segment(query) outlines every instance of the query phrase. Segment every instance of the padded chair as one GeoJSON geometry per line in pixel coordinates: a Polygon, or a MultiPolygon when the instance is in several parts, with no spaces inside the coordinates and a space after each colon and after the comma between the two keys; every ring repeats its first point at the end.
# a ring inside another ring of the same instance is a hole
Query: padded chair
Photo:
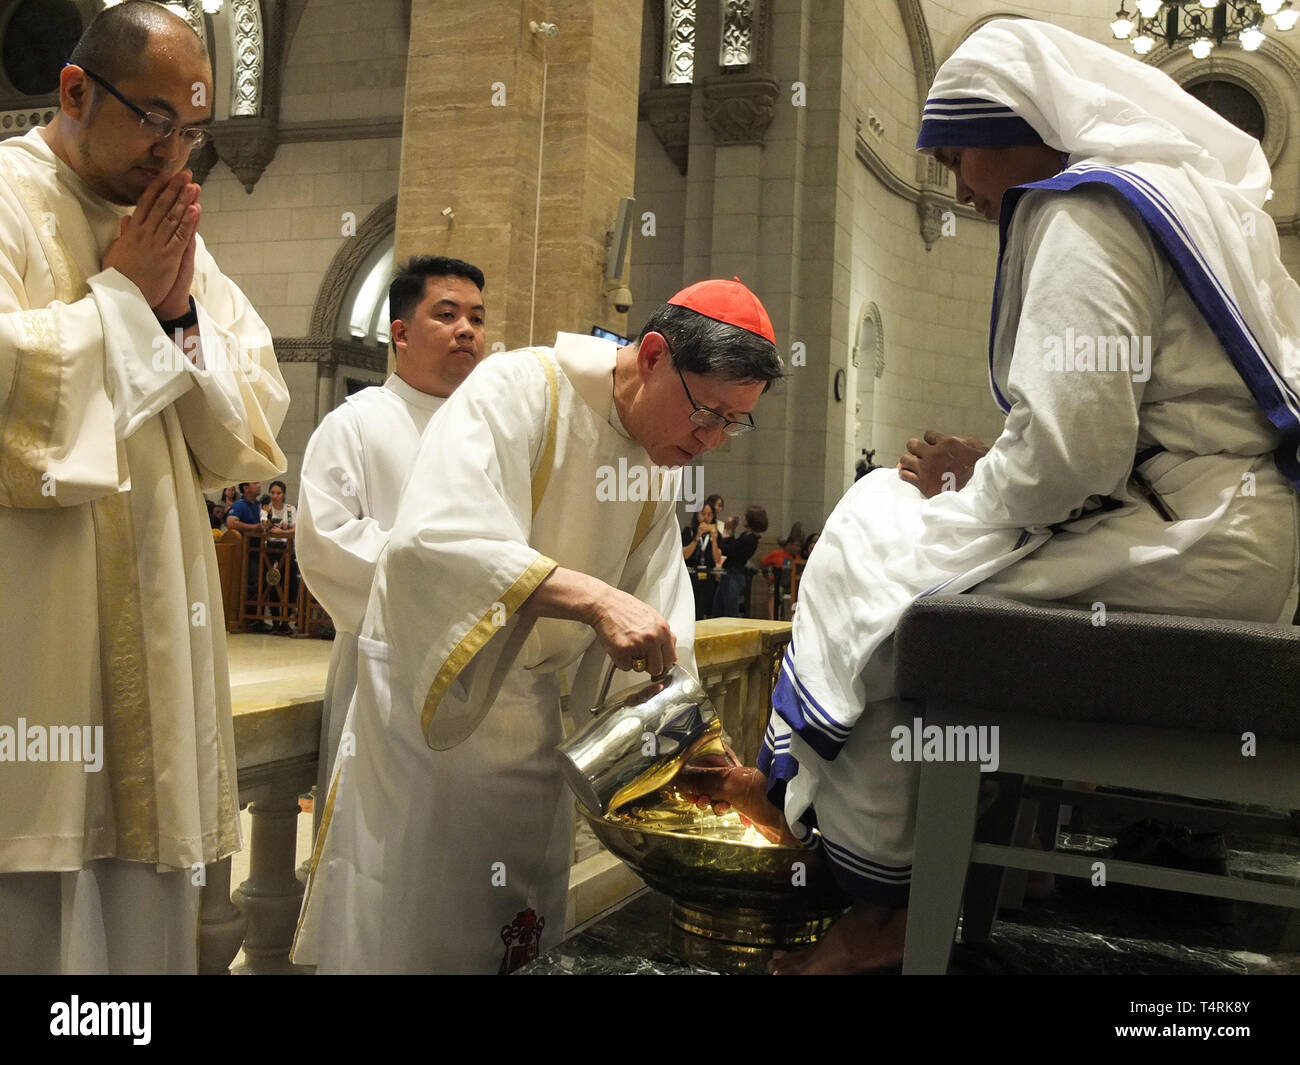
{"type": "MultiPolygon", "coordinates": [[[[999,772],[1011,775],[1011,799],[1025,777],[1082,781],[1192,799],[1261,806],[1282,812],[1274,816],[1156,800],[1138,801],[1144,812],[1173,807],[1172,819],[1221,827],[1266,826],[1283,833],[1300,831],[1300,794],[1300,627],[1121,612],[1100,617],[1087,610],[1025,604],[976,594],[921,598],[904,613],[895,636],[895,675],[900,695],[915,701],[926,726],[998,726],[999,772]]],[[[1000,842],[975,842],[981,773],[978,762],[934,762],[921,767],[904,973],[946,973],[965,891],[964,941],[980,942],[991,928],[1004,869],[1037,870],[1091,879],[1097,858],[1028,849],[1024,817],[1014,833],[1018,802],[1002,803],[1000,842]]],[[[1300,909],[1300,888],[1103,858],[1106,883],[1125,883],[1300,909]]],[[[1048,788],[1052,801],[1070,801],[1070,793],[1048,788]]]]}

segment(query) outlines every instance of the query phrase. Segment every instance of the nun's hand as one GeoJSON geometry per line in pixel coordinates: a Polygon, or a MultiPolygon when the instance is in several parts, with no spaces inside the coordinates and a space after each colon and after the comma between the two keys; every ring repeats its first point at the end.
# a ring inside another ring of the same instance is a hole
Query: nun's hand
{"type": "Polygon", "coordinates": [[[898,464],[900,478],[918,488],[927,499],[943,491],[958,490],[964,487],[973,473],[975,464],[990,449],[975,438],[962,438],[927,429],[923,439],[911,438],[907,444],[908,453],[901,457],[898,464]]]}

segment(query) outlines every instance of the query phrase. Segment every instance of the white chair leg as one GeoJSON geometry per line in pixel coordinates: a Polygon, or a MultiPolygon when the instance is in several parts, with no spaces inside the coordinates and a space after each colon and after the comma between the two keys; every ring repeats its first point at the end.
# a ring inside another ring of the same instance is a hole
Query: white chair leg
{"type": "Polygon", "coordinates": [[[927,762],[921,768],[911,887],[903,968],[904,973],[942,974],[946,972],[957,923],[974,834],[980,778],[978,762],[927,762]]]}

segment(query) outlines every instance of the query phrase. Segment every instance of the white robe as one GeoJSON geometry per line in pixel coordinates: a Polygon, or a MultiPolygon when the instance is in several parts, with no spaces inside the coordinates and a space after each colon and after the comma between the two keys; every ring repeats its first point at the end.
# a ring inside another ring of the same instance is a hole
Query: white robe
{"type": "Polygon", "coordinates": [[[605,657],[590,628],[575,622],[523,619],[517,609],[556,565],[590,574],[637,597],[662,612],[675,632],[679,661],[693,671],[694,606],[680,552],[674,502],[681,473],[666,476],[660,501],[631,498],[601,503],[596,487],[611,468],[651,466],[645,451],[621,428],[611,394],[616,347],[606,341],[561,333],[556,348],[498,354],[477,369],[429,424],[373,587],[360,639],[358,687],[338,756],[293,957],[324,972],[494,972],[554,943],[564,933],[573,800],[562,780],[554,748],[562,739],[559,671],[579,662],[570,702],[581,709],[593,702],[605,657]]]}
{"type": "MultiPolygon", "coordinates": [[[[0,145],[0,543],[6,593],[0,666],[7,683],[0,723],[7,727],[102,726],[104,761],[97,773],[74,761],[0,762],[0,910],[11,904],[86,931],[67,942],[57,962],[68,968],[116,969],[124,942],[107,929],[108,945],[85,946],[89,923],[104,933],[114,900],[99,897],[112,858],[185,873],[169,878],[193,894],[201,867],[238,849],[236,769],[219,580],[201,489],[275,476],[286,464],[273,438],[289,403],[264,324],[199,243],[193,288],[203,339],[202,374],[166,338],[138,289],[117,271],[99,267],[127,212],[94,195],[35,131],[0,145]],[[38,871],[63,872],[62,889],[49,876],[24,877],[38,871]],[[62,907],[45,907],[52,890],[62,890],[62,907]]],[[[25,962],[0,942],[0,959],[21,970],[25,962]]],[[[43,940],[60,942],[57,922],[43,940]]],[[[0,937],[10,923],[0,911],[0,937]]]]}
{"type": "Polygon", "coordinates": [[[900,614],[920,594],[964,592],[1143,611],[1286,622],[1295,609],[1300,518],[1295,493],[1273,463],[1278,437],[1136,214],[1111,190],[1084,188],[1065,195],[1031,191],[1017,210],[1005,253],[993,369],[996,387],[1013,402],[1003,431],[963,489],[925,499],[891,469],[875,471],[854,485],[830,517],[800,585],[800,604],[760,764],[783,789],[785,814],[797,831],[807,833],[811,808],[835,872],[857,896],[890,905],[904,904],[910,872],[917,764],[892,760],[891,729],[912,719],[893,686],[892,635],[900,614]],[[1150,336],[1154,356],[1146,382],[1119,370],[1056,370],[1048,356],[1069,329],[1072,337],[1150,336]],[[1180,520],[1167,522],[1129,484],[1135,453],[1154,444],[1168,449],[1141,464],[1142,471],[1180,520]],[[1101,496],[1120,502],[1116,509],[1098,509],[1101,496]]]}
{"type": "Polygon", "coordinates": [[[420,392],[393,373],[382,386],[362,389],[324,417],[306,447],[301,476],[296,550],[301,572],[314,596],[330,614],[336,630],[324,695],[316,811],[322,811],[344,722],[356,686],[357,638],[379,557],[386,546],[403,486],[412,468],[424,428],[445,399],[420,392]]]}

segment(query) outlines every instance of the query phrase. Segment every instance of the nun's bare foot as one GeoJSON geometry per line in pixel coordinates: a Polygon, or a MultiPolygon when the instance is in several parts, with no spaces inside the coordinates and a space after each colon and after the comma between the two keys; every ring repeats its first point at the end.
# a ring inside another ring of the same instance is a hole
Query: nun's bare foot
{"type": "Polygon", "coordinates": [[[728,748],[728,759],[722,764],[708,764],[719,759],[714,756],[685,767],[675,780],[676,785],[689,800],[702,807],[711,806],[715,813],[722,814],[734,806],[745,823],[750,824],[770,842],[791,847],[800,845],[790,830],[780,809],[771,804],[766,797],[767,779],[759,769],[732,763],[738,761],[728,748]]]}
{"type": "Polygon", "coordinates": [[[774,953],[768,972],[778,975],[841,975],[862,974],[897,968],[902,964],[906,930],[907,908],[896,909],[860,902],[854,904],[813,946],[795,951],[774,953]]]}

